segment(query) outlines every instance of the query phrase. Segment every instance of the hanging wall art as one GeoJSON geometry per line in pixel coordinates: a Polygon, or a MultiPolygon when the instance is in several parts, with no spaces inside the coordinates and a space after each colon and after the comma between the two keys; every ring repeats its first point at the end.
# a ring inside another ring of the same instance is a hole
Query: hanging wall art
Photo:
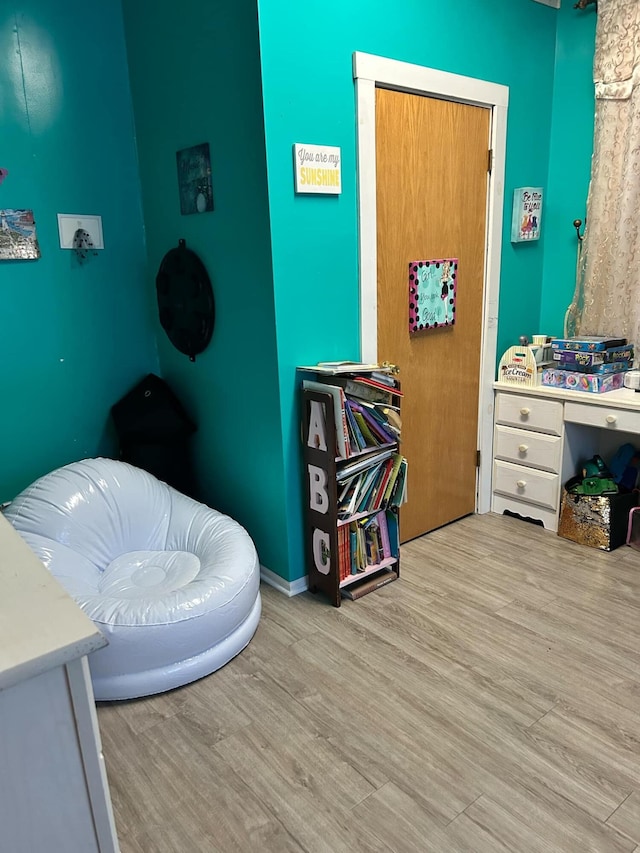
{"type": "Polygon", "coordinates": [[[413,261],[409,263],[409,330],[411,334],[425,330],[455,325],[458,258],[413,261]]]}
{"type": "Polygon", "coordinates": [[[40,258],[41,254],[36,235],[35,222],[32,209],[2,209],[0,213],[0,260],[28,260],[40,258]]]}
{"type": "Polygon", "coordinates": [[[535,241],[539,239],[542,219],[543,187],[522,187],[514,190],[512,214],[512,220],[511,243],[517,243],[535,241]]]}
{"type": "Polygon", "coordinates": [[[181,214],[187,215],[214,211],[214,206],[209,143],[203,143],[177,152],[176,157],[177,161],[178,183],[181,214]]]}

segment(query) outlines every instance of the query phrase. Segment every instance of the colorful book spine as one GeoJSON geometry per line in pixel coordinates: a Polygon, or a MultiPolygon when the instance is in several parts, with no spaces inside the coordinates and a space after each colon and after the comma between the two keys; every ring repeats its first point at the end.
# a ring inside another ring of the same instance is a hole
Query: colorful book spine
{"type": "Polygon", "coordinates": [[[358,424],[352,412],[349,400],[347,400],[345,406],[345,410],[354,438],[355,445],[352,449],[355,453],[366,448],[366,442],[361,432],[358,424]]]}
{"type": "Polygon", "coordinates": [[[391,558],[392,554],[390,542],[387,515],[386,511],[379,513],[379,524],[382,546],[383,559],[391,558]]]}
{"type": "Polygon", "coordinates": [[[382,423],[366,408],[353,401],[347,401],[349,406],[360,424],[359,414],[365,421],[370,432],[374,433],[380,443],[391,443],[397,441],[397,436],[391,432],[384,429],[382,423]]]}

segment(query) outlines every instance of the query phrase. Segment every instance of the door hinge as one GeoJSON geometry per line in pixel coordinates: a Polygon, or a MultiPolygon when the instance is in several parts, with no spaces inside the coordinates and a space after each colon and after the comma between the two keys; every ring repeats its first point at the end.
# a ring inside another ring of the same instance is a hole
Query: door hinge
{"type": "Polygon", "coordinates": [[[476,467],[479,468],[481,463],[481,451],[479,450],[477,450],[476,455],[476,467]]]}
{"type": "Polygon", "coordinates": [[[488,156],[487,171],[488,171],[490,175],[492,172],[494,160],[494,153],[493,149],[489,149],[488,152],[488,156]]]}

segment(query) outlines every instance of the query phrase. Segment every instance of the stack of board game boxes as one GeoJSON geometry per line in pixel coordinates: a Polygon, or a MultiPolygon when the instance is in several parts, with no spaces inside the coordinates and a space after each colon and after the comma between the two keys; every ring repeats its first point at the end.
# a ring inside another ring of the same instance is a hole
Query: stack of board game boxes
{"type": "Polygon", "coordinates": [[[553,366],[545,369],[542,374],[542,385],[592,393],[601,393],[622,388],[624,384],[624,373],[632,368],[634,357],[634,345],[625,339],[600,336],[552,339],[553,366]]]}

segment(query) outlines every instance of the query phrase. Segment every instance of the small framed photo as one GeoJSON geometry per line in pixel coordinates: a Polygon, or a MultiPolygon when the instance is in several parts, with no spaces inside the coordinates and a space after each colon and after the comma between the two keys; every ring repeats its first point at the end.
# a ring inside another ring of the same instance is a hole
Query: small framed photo
{"type": "Polygon", "coordinates": [[[180,150],[176,154],[179,192],[181,215],[187,215],[214,211],[209,143],[203,143],[192,147],[180,150]]]}
{"type": "Polygon", "coordinates": [[[543,187],[522,187],[514,189],[511,239],[511,243],[518,243],[535,241],[540,238],[543,198],[543,187]]]}

